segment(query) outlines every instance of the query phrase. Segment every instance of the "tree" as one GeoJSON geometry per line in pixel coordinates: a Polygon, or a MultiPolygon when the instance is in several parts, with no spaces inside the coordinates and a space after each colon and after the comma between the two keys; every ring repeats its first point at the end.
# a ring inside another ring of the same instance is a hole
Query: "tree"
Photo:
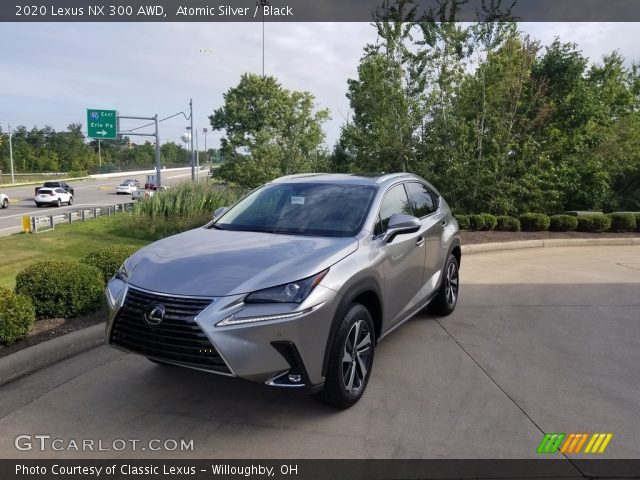
{"type": "Polygon", "coordinates": [[[224,94],[224,106],[215,110],[209,119],[214,130],[224,130],[226,135],[221,141],[221,152],[225,161],[217,173],[222,177],[248,187],[257,186],[278,176],[309,171],[313,169],[313,158],[325,137],[321,125],[328,117],[328,110],[315,110],[314,96],[308,92],[289,91],[281,86],[275,77],[264,77],[253,74],[243,74],[237,86],[230,89],[224,94]]]}

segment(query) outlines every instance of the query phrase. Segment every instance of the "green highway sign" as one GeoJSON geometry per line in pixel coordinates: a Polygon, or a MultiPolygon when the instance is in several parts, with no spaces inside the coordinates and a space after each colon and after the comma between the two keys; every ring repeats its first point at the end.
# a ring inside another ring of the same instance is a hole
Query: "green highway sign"
{"type": "Polygon", "coordinates": [[[102,139],[117,139],[117,116],[115,110],[87,109],[87,125],[88,137],[102,139]]]}

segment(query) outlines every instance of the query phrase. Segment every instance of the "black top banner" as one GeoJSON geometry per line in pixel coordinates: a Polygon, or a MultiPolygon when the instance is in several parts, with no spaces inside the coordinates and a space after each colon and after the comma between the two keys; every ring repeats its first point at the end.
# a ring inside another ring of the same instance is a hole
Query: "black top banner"
{"type": "MultiPolygon", "coordinates": [[[[7,22],[263,22],[371,22],[377,12],[396,12],[396,0],[181,0],[92,0],[88,1],[66,0],[3,0],[0,4],[0,21],[7,22]]],[[[640,22],[640,0],[416,0],[407,2],[403,12],[407,13],[415,7],[411,20],[460,21],[500,21],[511,20],[525,22],[640,22]]]]}

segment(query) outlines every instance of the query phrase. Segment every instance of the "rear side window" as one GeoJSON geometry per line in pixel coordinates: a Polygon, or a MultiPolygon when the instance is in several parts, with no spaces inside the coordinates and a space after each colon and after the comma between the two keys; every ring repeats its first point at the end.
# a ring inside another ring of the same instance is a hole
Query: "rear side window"
{"type": "Polygon", "coordinates": [[[412,210],[404,186],[400,184],[392,187],[388,190],[380,208],[379,216],[373,233],[376,235],[382,234],[387,229],[390,218],[394,213],[412,215],[412,210]]]}
{"type": "Polygon", "coordinates": [[[416,182],[410,182],[406,184],[414,216],[420,218],[434,213],[438,207],[436,194],[424,184],[416,182]]]}

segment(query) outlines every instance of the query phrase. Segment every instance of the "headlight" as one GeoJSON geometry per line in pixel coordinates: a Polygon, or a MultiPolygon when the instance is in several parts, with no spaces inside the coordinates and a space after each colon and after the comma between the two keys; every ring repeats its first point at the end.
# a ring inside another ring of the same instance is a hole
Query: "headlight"
{"type": "Polygon", "coordinates": [[[245,299],[245,303],[301,303],[311,292],[330,270],[327,269],[311,277],[298,281],[254,292],[248,295],[245,299]]]}
{"type": "Polygon", "coordinates": [[[129,277],[129,271],[127,268],[127,261],[125,261],[118,270],[115,275],[115,279],[116,278],[125,282],[127,282],[129,277]]]}

